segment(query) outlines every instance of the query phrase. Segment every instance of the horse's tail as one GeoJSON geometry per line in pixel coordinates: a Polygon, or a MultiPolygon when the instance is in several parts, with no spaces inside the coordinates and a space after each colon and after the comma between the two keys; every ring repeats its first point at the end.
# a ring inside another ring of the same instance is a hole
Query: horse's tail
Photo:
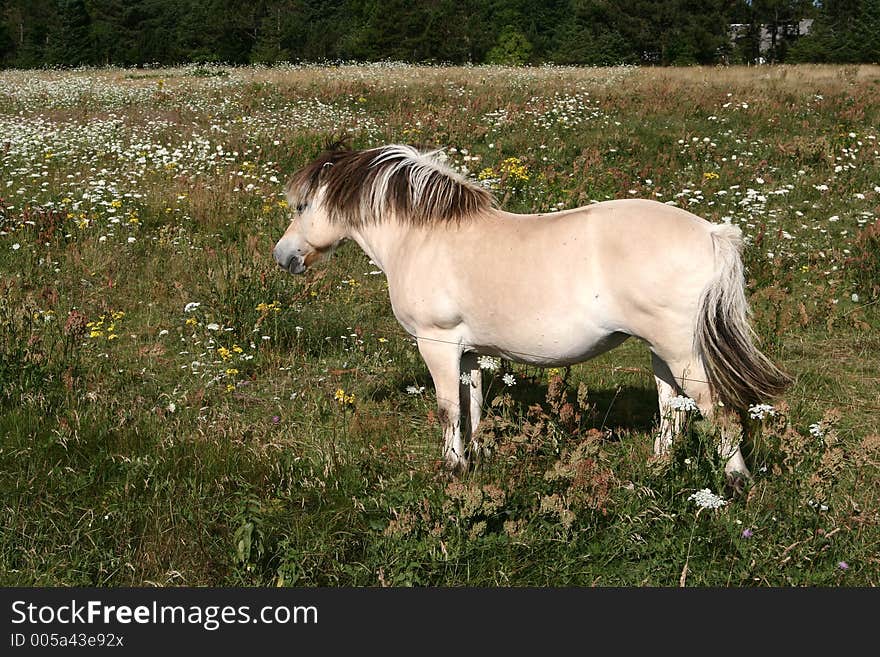
{"type": "Polygon", "coordinates": [[[701,357],[709,383],[716,397],[727,406],[742,410],[755,403],[767,401],[779,395],[791,382],[790,377],[773,364],[754,344],[752,330],[748,322],[750,312],[745,294],[745,282],[741,256],[742,236],[739,227],[727,224],[712,226],[711,233],[715,255],[716,273],[701,295],[695,339],[697,352],[701,357]]]}

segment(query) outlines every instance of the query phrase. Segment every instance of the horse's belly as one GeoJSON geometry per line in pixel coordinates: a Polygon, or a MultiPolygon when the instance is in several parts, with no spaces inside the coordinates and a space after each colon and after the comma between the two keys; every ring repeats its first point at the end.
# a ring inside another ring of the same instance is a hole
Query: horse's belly
{"type": "Polygon", "coordinates": [[[617,346],[629,337],[626,333],[609,331],[596,326],[542,326],[530,328],[520,325],[511,327],[500,327],[494,331],[481,330],[473,333],[466,341],[473,351],[502,357],[517,362],[547,367],[564,366],[586,361],[617,346]]]}

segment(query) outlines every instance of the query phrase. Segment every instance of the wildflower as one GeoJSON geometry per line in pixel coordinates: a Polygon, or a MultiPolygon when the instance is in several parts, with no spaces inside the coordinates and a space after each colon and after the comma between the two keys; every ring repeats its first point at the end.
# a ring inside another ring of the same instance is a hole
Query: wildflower
{"type": "Polygon", "coordinates": [[[852,302],[857,303],[859,302],[859,295],[855,293],[854,292],[851,296],[851,298],[852,302]]]}
{"type": "Polygon", "coordinates": [[[230,383],[231,384],[227,384],[226,388],[226,392],[231,392],[235,390],[235,385],[230,383]]]}
{"type": "Polygon", "coordinates": [[[471,385],[472,383],[472,379],[469,373],[465,372],[460,375],[460,382],[464,385],[471,385]]]}
{"type": "Polygon", "coordinates": [[[843,571],[848,570],[849,566],[847,562],[843,561],[840,561],[837,565],[839,569],[843,571]]]}
{"type": "Polygon", "coordinates": [[[494,371],[498,369],[499,365],[499,360],[493,357],[483,355],[478,358],[477,361],[480,368],[486,370],[490,371],[494,371]]]}
{"type": "Polygon", "coordinates": [[[232,347],[232,352],[233,352],[237,354],[242,354],[243,350],[239,345],[235,344],[232,347]]]}
{"type": "Polygon", "coordinates": [[[688,500],[693,500],[700,508],[713,509],[719,508],[725,505],[727,501],[711,492],[709,488],[705,488],[696,492],[689,496],[688,500]]]}
{"type": "Polygon", "coordinates": [[[415,387],[417,386],[407,386],[406,392],[411,395],[419,395],[423,393],[426,388],[423,386],[415,387]]]}
{"type": "Polygon", "coordinates": [[[703,178],[707,180],[717,179],[719,178],[719,174],[714,172],[706,172],[703,174],[703,178]]]}
{"type": "Polygon", "coordinates": [[[280,421],[280,417],[276,415],[274,416],[273,416],[271,420],[273,424],[278,424],[280,421]]]}
{"type": "Polygon", "coordinates": [[[184,308],[184,312],[187,313],[191,312],[198,308],[201,304],[198,302],[190,302],[186,304],[184,308]]]}
{"type": "Polygon", "coordinates": [[[238,374],[239,372],[240,371],[234,368],[226,368],[225,372],[227,376],[234,376],[238,374]]]}
{"type": "Polygon", "coordinates": [[[821,438],[825,433],[821,423],[814,423],[809,426],[809,431],[812,436],[816,438],[821,438]]]}
{"type": "Polygon", "coordinates": [[[354,394],[347,394],[343,388],[338,388],[334,394],[334,399],[343,405],[349,405],[354,404],[355,399],[354,394]]]}
{"type": "Polygon", "coordinates": [[[528,182],[530,178],[527,167],[518,157],[509,157],[504,160],[500,166],[501,173],[507,177],[507,179],[515,183],[520,182],[528,182]]]}
{"type": "Polygon", "coordinates": [[[220,347],[217,351],[218,355],[224,360],[228,360],[230,358],[231,354],[230,350],[225,347],[220,347]]]}
{"type": "Polygon", "coordinates": [[[378,342],[381,343],[386,343],[389,341],[385,338],[381,337],[379,339],[378,337],[378,342]]]}
{"type": "Polygon", "coordinates": [[[14,243],[11,248],[14,250],[19,250],[20,248],[20,244],[18,243],[14,243]]]}
{"type": "Polygon", "coordinates": [[[511,373],[506,373],[502,378],[502,382],[509,387],[516,385],[516,381],[514,375],[511,373]]]}
{"type": "Polygon", "coordinates": [[[550,368],[546,370],[546,372],[548,380],[552,379],[554,376],[558,376],[561,374],[561,370],[558,368],[553,367],[555,368],[550,368]]]}
{"type": "Polygon", "coordinates": [[[745,539],[749,539],[753,536],[753,532],[750,528],[745,528],[742,532],[741,536],[745,539]]]}
{"type": "Polygon", "coordinates": [[[753,419],[757,419],[762,420],[766,417],[772,417],[776,415],[776,412],[773,406],[768,404],[756,404],[748,408],[749,415],[753,419]]]}
{"type": "Polygon", "coordinates": [[[693,399],[686,396],[679,395],[670,399],[669,402],[669,407],[674,410],[679,410],[689,412],[698,410],[696,403],[693,399]]]}
{"type": "Polygon", "coordinates": [[[209,330],[213,331],[217,331],[221,328],[220,327],[217,323],[213,323],[213,322],[206,325],[206,329],[209,330]]]}
{"type": "Polygon", "coordinates": [[[185,324],[189,326],[193,326],[197,324],[197,320],[196,319],[191,317],[186,320],[185,324]]]}
{"type": "Polygon", "coordinates": [[[170,413],[174,413],[176,410],[176,405],[174,402],[170,402],[167,407],[167,409],[170,413]]]}

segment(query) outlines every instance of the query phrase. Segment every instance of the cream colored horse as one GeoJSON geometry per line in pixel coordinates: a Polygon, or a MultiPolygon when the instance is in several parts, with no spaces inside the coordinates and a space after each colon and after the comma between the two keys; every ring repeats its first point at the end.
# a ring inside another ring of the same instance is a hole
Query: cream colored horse
{"type": "MultiPolygon", "coordinates": [[[[562,366],[584,361],[615,347],[633,335],[649,346],[659,396],[660,430],[653,449],[659,454],[668,449],[682,416],[669,402],[680,393],[692,397],[705,417],[717,416],[716,406],[729,413],[782,392],[789,379],[753,345],[747,319],[739,228],[726,224],[714,225],[682,209],[647,200],[615,200],[552,214],[516,215],[496,209],[492,195],[444,165],[434,153],[423,153],[406,146],[395,145],[360,151],[330,150],[293,176],[286,190],[294,214],[290,226],[273,250],[279,266],[298,275],[345,239],[353,239],[386,274],[393,311],[400,324],[413,336],[434,380],[447,464],[456,471],[467,467],[469,444],[479,422],[482,399],[481,374],[475,356],[486,354],[541,366],[562,366]]],[[[728,473],[749,474],[739,449],[739,435],[727,431],[724,446],[728,473]]]]}

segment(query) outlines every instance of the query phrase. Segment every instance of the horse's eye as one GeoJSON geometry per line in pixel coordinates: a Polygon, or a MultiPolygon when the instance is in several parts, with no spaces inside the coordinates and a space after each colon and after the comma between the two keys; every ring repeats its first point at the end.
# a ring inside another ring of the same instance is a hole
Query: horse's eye
{"type": "Polygon", "coordinates": [[[301,214],[308,206],[308,204],[306,203],[301,203],[297,205],[296,210],[297,214],[301,214]]]}

